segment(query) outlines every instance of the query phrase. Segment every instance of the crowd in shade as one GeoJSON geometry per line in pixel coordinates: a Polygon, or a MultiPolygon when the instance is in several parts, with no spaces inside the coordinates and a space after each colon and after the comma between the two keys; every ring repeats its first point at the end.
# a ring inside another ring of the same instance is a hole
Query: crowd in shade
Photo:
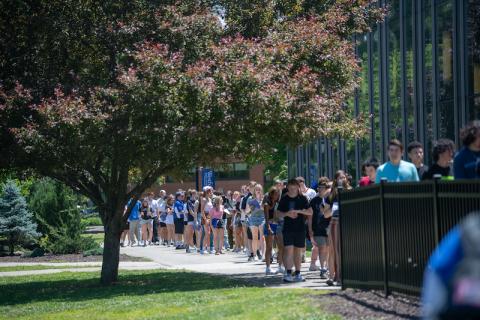
{"type": "MultiPolygon", "coordinates": [[[[259,183],[252,181],[237,191],[220,192],[207,185],[201,190],[179,190],[174,194],[167,195],[163,189],[155,196],[153,192],[135,203],[130,211],[131,201],[125,206],[125,214],[129,213],[128,224],[120,239],[122,246],[145,246],[154,245],[171,247],[177,250],[185,250],[186,254],[221,255],[228,251],[238,254],[243,254],[248,262],[265,261],[265,275],[280,274],[285,282],[300,282],[305,280],[301,274],[301,264],[306,261],[306,243],[312,246],[309,271],[319,271],[319,275],[329,286],[340,285],[341,275],[338,196],[341,189],[346,190],[352,189],[352,177],[343,170],[338,170],[332,179],[321,176],[310,189],[302,176],[285,181],[278,180],[267,190],[259,183]]],[[[363,164],[365,176],[360,179],[357,187],[363,187],[385,180],[391,182],[416,181],[435,178],[448,179],[480,179],[480,122],[476,121],[462,129],[461,136],[463,147],[456,153],[453,141],[444,138],[434,142],[432,153],[433,163],[429,167],[424,164],[424,152],[422,144],[414,141],[407,146],[407,154],[412,162],[403,161],[404,146],[397,140],[391,140],[388,145],[388,161],[381,165],[373,157],[363,164]]]]}

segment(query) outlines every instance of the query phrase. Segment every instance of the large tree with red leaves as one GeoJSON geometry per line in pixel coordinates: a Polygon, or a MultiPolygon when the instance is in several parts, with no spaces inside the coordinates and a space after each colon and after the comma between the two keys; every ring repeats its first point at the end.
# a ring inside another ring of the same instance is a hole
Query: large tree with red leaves
{"type": "Polygon", "coordinates": [[[341,105],[351,95],[356,83],[357,65],[350,37],[353,33],[367,30],[369,23],[381,17],[381,11],[369,1],[277,1],[167,1],[163,4],[145,0],[124,2],[114,1],[35,1],[13,1],[0,19],[0,30],[7,30],[7,48],[1,52],[0,63],[10,67],[1,74],[3,84],[0,109],[0,122],[4,128],[1,139],[11,154],[8,165],[33,168],[42,175],[53,177],[92,199],[98,208],[105,227],[105,243],[101,279],[106,285],[118,280],[119,238],[125,222],[123,207],[130,197],[136,198],[160,176],[230,156],[259,157],[269,152],[279,142],[295,145],[320,135],[358,136],[365,131],[362,118],[353,119],[341,105]],[[38,30],[33,27],[41,20],[43,25],[38,30]]]}

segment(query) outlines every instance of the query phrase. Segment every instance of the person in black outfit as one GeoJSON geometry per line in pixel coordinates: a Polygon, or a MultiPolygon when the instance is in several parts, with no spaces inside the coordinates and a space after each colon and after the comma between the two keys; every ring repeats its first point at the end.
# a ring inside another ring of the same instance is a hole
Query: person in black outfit
{"type": "MultiPolygon", "coordinates": [[[[330,215],[324,214],[324,211],[326,200],[331,191],[331,187],[329,179],[326,177],[320,177],[318,184],[318,195],[312,199],[310,203],[313,213],[312,217],[308,217],[308,232],[313,245],[317,250],[320,263],[320,278],[326,280],[328,252],[328,233],[331,217],[331,211],[330,215]]],[[[313,256],[313,249],[311,263],[314,267],[316,262],[316,257],[313,256]]]]}
{"type": "Polygon", "coordinates": [[[284,217],[283,237],[284,247],[284,261],[286,272],[284,279],[285,282],[297,282],[304,281],[300,273],[302,254],[305,243],[306,232],[305,231],[305,218],[312,215],[312,210],[306,197],[299,193],[300,185],[296,179],[290,179],[287,184],[288,192],[280,201],[277,209],[279,217],[284,217]],[[295,266],[295,277],[292,277],[292,270],[294,264],[295,266]]]}
{"type": "Polygon", "coordinates": [[[453,141],[448,139],[440,139],[435,142],[433,147],[432,154],[434,163],[429,169],[422,177],[422,180],[429,179],[433,179],[435,175],[439,174],[443,177],[449,177],[453,176],[452,168],[451,167],[455,150],[455,145],[453,141]]]}
{"type": "Polygon", "coordinates": [[[423,145],[419,142],[417,141],[413,141],[415,142],[411,142],[407,147],[407,150],[408,156],[417,169],[418,176],[421,180],[421,178],[425,172],[427,172],[429,168],[423,163],[424,159],[424,152],[423,145]]]}

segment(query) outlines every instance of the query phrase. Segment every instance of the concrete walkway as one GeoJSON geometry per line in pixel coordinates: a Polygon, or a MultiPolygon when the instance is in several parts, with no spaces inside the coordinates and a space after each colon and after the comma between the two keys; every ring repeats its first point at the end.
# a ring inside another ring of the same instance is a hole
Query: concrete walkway
{"type": "MultiPolygon", "coordinates": [[[[325,280],[321,280],[318,271],[312,272],[308,271],[309,263],[302,264],[302,273],[306,281],[299,283],[283,283],[282,274],[265,276],[265,262],[248,262],[245,254],[226,252],[222,255],[216,255],[192,253],[188,254],[183,250],[174,250],[176,248],[160,246],[149,246],[147,247],[129,247],[121,248],[121,253],[136,257],[148,258],[153,262],[121,262],[119,266],[121,270],[151,270],[160,269],[185,270],[206,273],[224,275],[245,280],[254,284],[261,286],[280,288],[290,288],[335,289],[339,287],[328,287],[325,280]]],[[[64,269],[27,270],[23,271],[0,272],[0,277],[5,276],[17,276],[58,273],[67,271],[74,272],[79,272],[100,271],[101,266],[101,262],[59,263],[42,263],[0,263],[0,267],[15,266],[37,265],[48,266],[64,266],[64,269]]],[[[277,267],[276,263],[272,265],[273,272],[277,267]]]]}
{"type": "MultiPolygon", "coordinates": [[[[246,280],[258,285],[271,287],[329,289],[340,289],[337,287],[328,287],[325,280],[321,280],[319,271],[312,272],[308,271],[309,263],[302,264],[302,273],[306,281],[301,283],[283,283],[282,275],[265,275],[265,262],[248,262],[245,254],[228,252],[222,255],[216,255],[192,253],[188,254],[183,250],[174,250],[176,248],[160,246],[149,246],[147,247],[126,247],[121,249],[121,253],[131,256],[141,257],[150,259],[162,267],[168,269],[182,269],[190,271],[200,272],[225,275],[246,280]]],[[[271,266],[273,272],[278,265],[276,263],[271,266]]]]}

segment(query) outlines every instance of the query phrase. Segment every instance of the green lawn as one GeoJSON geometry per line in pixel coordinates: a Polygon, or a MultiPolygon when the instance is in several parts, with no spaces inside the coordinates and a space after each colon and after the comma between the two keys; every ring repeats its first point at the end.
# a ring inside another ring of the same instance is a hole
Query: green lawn
{"type": "Polygon", "coordinates": [[[101,267],[92,265],[91,266],[85,265],[80,266],[72,265],[59,266],[41,265],[20,265],[16,266],[8,266],[0,267],[0,272],[21,271],[37,270],[58,269],[82,268],[101,267]]]}
{"type": "Polygon", "coordinates": [[[23,277],[5,277],[0,279],[0,319],[166,319],[265,319],[339,319],[339,317],[325,315],[319,307],[318,299],[322,292],[306,289],[275,289],[252,287],[238,281],[221,276],[215,276],[182,271],[139,271],[121,272],[118,284],[108,287],[99,286],[98,273],[64,273],[23,277]]]}

